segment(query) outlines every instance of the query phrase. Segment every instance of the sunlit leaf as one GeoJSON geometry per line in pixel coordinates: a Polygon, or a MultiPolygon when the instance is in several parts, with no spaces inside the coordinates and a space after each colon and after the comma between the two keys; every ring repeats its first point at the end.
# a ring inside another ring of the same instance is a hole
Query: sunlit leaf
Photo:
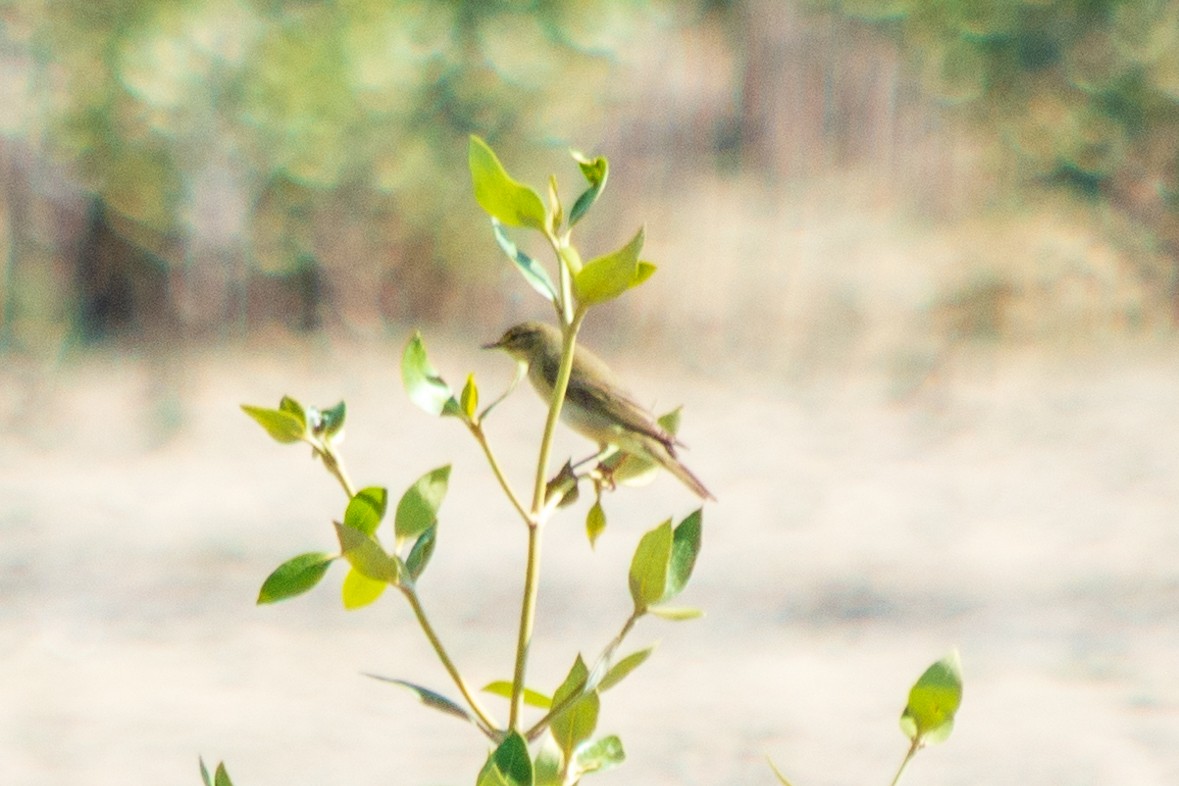
{"type": "Polygon", "coordinates": [[[539,749],[534,760],[534,780],[535,786],[566,786],[566,780],[563,776],[564,762],[564,757],[563,753],[552,738],[546,734],[542,739],[539,749]]]}
{"type": "Polygon", "coordinates": [[[344,517],[344,524],[367,535],[373,535],[376,531],[386,512],[388,495],[387,489],[380,487],[367,487],[356,493],[348,503],[344,517]]]}
{"type": "Polygon", "coordinates": [[[342,584],[341,593],[343,605],[346,610],[355,610],[371,604],[377,600],[389,586],[389,582],[372,579],[366,576],[354,567],[351,567],[342,584]]]}
{"type": "Polygon", "coordinates": [[[400,576],[400,567],[397,560],[385,552],[381,545],[371,536],[353,528],[339,523],[334,523],[343,556],[358,571],[370,579],[396,584],[400,576]]]}
{"type": "Polygon", "coordinates": [[[477,786],[534,786],[533,769],[526,742],[519,732],[511,731],[487,760],[477,779],[477,786]]]}
{"type": "Polygon", "coordinates": [[[552,224],[551,228],[553,232],[557,231],[564,219],[563,207],[559,196],[557,180],[555,175],[550,175],[548,183],[548,195],[552,218],[552,224]]]}
{"type": "Polygon", "coordinates": [[[460,395],[460,405],[463,412],[469,420],[473,418],[478,409],[479,395],[478,389],[473,374],[469,374],[465,384],[460,395]]]}
{"type": "Polygon", "coordinates": [[[412,579],[417,580],[424,571],[434,551],[436,543],[437,527],[433,526],[422,533],[415,542],[406,559],[406,566],[412,579]]]}
{"type": "Polygon", "coordinates": [[[599,691],[604,692],[617,684],[648,659],[655,647],[650,647],[628,655],[612,665],[597,687],[599,691]]]}
{"type": "Polygon", "coordinates": [[[613,734],[599,739],[584,743],[577,748],[573,757],[573,768],[580,774],[603,771],[623,763],[625,759],[625,753],[620,739],[613,734]]]}
{"type": "Polygon", "coordinates": [[[214,779],[214,786],[234,786],[223,762],[218,765],[216,769],[214,779]]]}
{"type": "Polygon", "coordinates": [[[467,721],[473,720],[464,708],[457,703],[438,693],[404,680],[368,673],[365,676],[402,687],[412,692],[424,705],[467,721]]]}
{"type": "Polygon", "coordinates": [[[320,552],[312,552],[299,555],[283,563],[268,576],[261,588],[256,602],[259,604],[272,603],[299,595],[308,591],[320,581],[333,560],[339,556],[320,552]]]}
{"type": "Polygon", "coordinates": [[[553,706],[558,706],[575,696],[579,696],[550,720],[550,732],[568,759],[576,746],[591,736],[596,727],[600,708],[600,699],[596,691],[583,692],[589,676],[588,670],[579,654],[565,681],[553,694],[553,706]]]}
{"type": "Polygon", "coordinates": [[[644,610],[656,603],[662,598],[666,589],[673,541],[672,521],[668,520],[643,535],[636,549],[629,571],[629,588],[637,610],[644,610]]]}
{"type": "Polygon", "coordinates": [[[407,345],[402,358],[401,368],[403,384],[411,400],[421,408],[430,414],[460,416],[462,411],[450,388],[430,363],[420,333],[415,333],[407,345]]]}
{"type": "Polygon", "coordinates": [[[590,160],[577,151],[570,152],[577,163],[583,175],[589,184],[589,188],[579,196],[570,212],[569,225],[573,226],[581,219],[598,198],[605,186],[608,175],[608,161],[603,155],[590,160]]]}
{"type": "Polygon", "coordinates": [[[345,402],[341,401],[336,406],[320,411],[320,423],[317,430],[322,432],[329,439],[339,436],[344,426],[346,417],[346,407],[345,402]]]}
{"type": "Polygon", "coordinates": [[[551,279],[543,266],[524,252],[509,239],[501,223],[492,218],[493,233],[498,244],[504,252],[515,265],[528,284],[535,290],[551,302],[557,302],[556,289],[551,279]]]}
{"type": "Polygon", "coordinates": [[[702,530],[702,509],[698,509],[687,517],[675,528],[666,589],[659,602],[671,600],[683,590],[691,576],[701,546],[702,530]]]}
{"type": "Polygon", "coordinates": [[[598,538],[605,530],[607,526],[607,519],[599,500],[597,500],[587,513],[586,520],[586,531],[591,547],[595,545],[598,538]]]}
{"type": "Polygon", "coordinates": [[[651,606],[646,610],[650,613],[660,618],[672,621],[683,621],[695,619],[702,617],[704,613],[702,610],[689,607],[677,607],[651,606]]]}
{"type": "Polygon", "coordinates": [[[585,305],[591,305],[614,299],[630,288],[639,284],[654,272],[654,266],[649,263],[640,263],[639,258],[646,233],[641,227],[634,237],[622,248],[609,254],[595,258],[586,263],[574,279],[574,287],[578,300],[585,305]]]}
{"type": "Polygon", "coordinates": [[[533,190],[510,177],[492,149],[479,137],[471,135],[469,145],[468,161],[476,200],[484,211],[504,224],[511,226],[525,226],[540,230],[545,230],[546,212],[540,196],[533,190]]]}
{"type": "Polygon", "coordinates": [[[930,666],[915,683],[910,691],[907,705],[901,716],[900,724],[903,731],[910,739],[924,744],[944,741],[952,731],[955,716],[962,699],[963,685],[959,652],[955,650],[930,666]]]}
{"type": "Polygon", "coordinates": [[[399,542],[409,539],[415,538],[436,524],[438,519],[438,511],[446,495],[451,468],[449,464],[426,473],[407,489],[399,501],[395,515],[395,532],[399,542]]]}
{"type": "Polygon", "coordinates": [[[242,410],[263,427],[272,438],[278,442],[286,444],[300,441],[306,435],[306,427],[304,421],[297,415],[291,412],[280,409],[271,409],[247,405],[241,405],[242,410]]]}
{"type": "MultiPolygon", "coordinates": [[[[546,710],[552,706],[552,699],[544,694],[529,688],[525,687],[522,694],[524,703],[531,706],[546,710]]],[[[510,699],[512,691],[512,682],[500,680],[489,683],[481,689],[485,692],[510,699]]]]}

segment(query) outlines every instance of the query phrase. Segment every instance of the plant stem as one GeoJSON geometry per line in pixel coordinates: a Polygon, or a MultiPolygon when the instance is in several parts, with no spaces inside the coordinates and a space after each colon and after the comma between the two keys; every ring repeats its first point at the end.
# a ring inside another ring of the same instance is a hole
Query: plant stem
{"type": "Polygon", "coordinates": [[[915,755],[922,745],[920,735],[913,740],[911,745],[899,768],[889,786],[897,786],[904,771],[910,761],[915,755]]]}
{"type": "Polygon", "coordinates": [[[503,472],[492,450],[480,423],[469,423],[469,429],[481,447],[497,480],[515,509],[526,523],[532,520],[529,513],[524,507],[503,472]]]}
{"type": "Polygon", "coordinates": [[[451,659],[429,620],[413,585],[398,585],[402,592],[409,602],[420,625],[439,659],[478,720],[477,724],[482,732],[491,739],[498,741],[497,729],[498,725],[489,715],[469,688],[451,659]]]}
{"type": "Polygon", "coordinates": [[[312,443],[313,448],[321,457],[327,469],[340,483],[349,499],[355,496],[356,491],[344,467],[342,458],[330,446],[312,443]]]}
{"type": "Polygon", "coordinates": [[[573,355],[577,333],[586,314],[585,308],[580,306],[574,311],[572,319],[563,329],[562,355],[539,452],[532,505],[527,521],[528,535],[527,560],[510,707],[509,730],[518,731],[523,700],[528,654],[534,627],[540,569],[540,551],[547,472],[553,437],[568,385],[573,363],[573,355]]]}

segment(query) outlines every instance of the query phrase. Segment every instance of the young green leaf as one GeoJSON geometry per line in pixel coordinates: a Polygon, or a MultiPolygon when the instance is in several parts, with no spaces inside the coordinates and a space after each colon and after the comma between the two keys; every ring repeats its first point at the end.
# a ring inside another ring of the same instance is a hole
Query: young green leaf
{"type": "Polygon", "coordinates": [[[405,688],[413,693],[424,705],[467,721],[472,721],[471,716],[457,703],[438,693],[404,680],[366,673],[368,677],[405,688]]]}
{"type": "Polygon", "coordinates": [[[373,535],[376,531],[386,512],[387,508],[388,492],[384,487],[367,487],[356,493],[348,503],[344,516],[344,524],[367,535],[373,535]]]}
{"type": "Polygon", "coordinates": [[[198,757],[200,772],[204,786],[213,786],[213,784],[206,766],[203,761],[203,757],[198,757]]]}
{"type": "Polygon", "coordinates": [[[479,395],[477,386],[473,374],[469,374],[465,384],[460,395],[460,405],[464,415],[469,421],[474,417],[478,409],[479,395]]]}
{"type": "Polygon", "coordinates": [[[666,589],[660,602],[668,601],[675,597],[683,590],[691,576],[701,546],[702,530],[702,509],[698,509],[687,517],[675,528],[666,589]]]}
{"type": "MultiPolygon", "coordinates": [[[[545,710],[549,709],[552,704],[552,699],[544,694],[529,688],[525,687],[523,693],[523,700],[525,704],[545,710]]],[[[505,698],[512,698],[512,682],[500,680],[489,683],[483,687],[482,691],[505,698]]]]}
{"type": "Polygon", "coordinates": [[[416,537],[437,523],[438,511],[446,494],[451,469],[450,465],[445,465],[428,472],[416,481],[401,497],[395,515],[395,532],[399,542],[416,537]]]}
{"type": "Polygon", "coordinates": [[[270,574],[261,587],[256,604],[272,603],[299,595],[310,590],[321,580],[330,564],[339,556],[320,552],[312,552],[299,555],[283,563],[270,574]]]}
{"type": "Polygon", "coordinates": [[[436,525],[429,528],[418,537],[411,549],[406,559],[406,567],[412,579],[416,581],[424,571],[433,553],[436,542],[437,527],[436,525]]]}
{"type": "MultiPolygon", "coordinates": [[[[551,719],[549,730],[568,760],[576,746],[591,737],[596,727],[600,710],[600,697],[596,690],[581,695],[551,719]]],[[[580,692],[588,676],[586,668],[579,655],[573,671],[562,686],[553,695],[554,706],[559,705],[576,692],[580,692]],[[571,683],[576,674],[581,683],[571,683]]]]}
{"type": "Polygon", "coordinates": [[[613,734],[581,745],[576,750],[573,757],[573,767],[579,775],[592,772],[604,771],[620,764],[625,760],[625,754],[620,739],[613,734]]]}
{"type": "Polygon", "coordinates": [[[551,173],[548,183],[548,194],[552,220],[550,229],[554,234],[558,231],[564,218],[563,207],[559,195],[557,180],[555,175],[551,173]]]}
{"type": "Polygon", "coordinates": [[[930,666],[915,683],[910,691],[907,705],[902,714],[900,724],[903,732],[918,745],[944,741],[952,731],[955,715],[961,703],[963,686],[959,653],[955,650],[930,666]]]}
{"type": "Polygon", "coordinates": [[[481,138],[472,135],[470,139],[468,161],[476,200],[484,211],[504,224],[511,226],[524,226],[543,231],[546,226],[546,211],[541,198],[535,191],[510,177],[494,152],[481,138]]]}
{"type": "Polygon", "coordinates": [[[557,302],[556,288],[544,267],[539,263],[517,247],[507,236],[501,223],[493,219],[492,223],[494,236],[499,246],[516,266],[519,271],[529,285],[553,304],[557,302]]]}
{"type": "Polygon", "coordinates": [[[587,513],[586,522],[586,531],[591,547],[595,546],[597,538],[605,531],[607,524],[607,519],[599,500],[597,500],[587,513]]]}
{"type": "Polygon", "coordinates": [[[688,607],[677,607],[651,606],[646,610],[650,613],[658,617],[671,621],[683,621],[700,618],[704,613],[699,609],[688,607]]]}
{"type": "Polygon", "coordinates": [[[574,279],[574,289],[579,302],[585,305],[592,305],[614,299],[627,290],[643,282],[653,274],[655,267],[649,263],[638,261],[644,241],[645,233],[641,227],[632,240],[619,250],[588,261],[574,279]]]}
{"type": "Polygon", "coordinates": [[[610,667],[598,686],[599,692],[603,692],[616,685],[648,659],[655,647],[650,647],[645,649],[637,651],[626,656],[610,667]]]}
{"type": "Polygon", "coordinates": [[[214,786],[234,786],[223,762],[217,766],[214,778],[214,786]]]}
{"type": "Polygon", "coordinates": [[[666,591],[673,539],[673,530],[670,519],[643,535],[633,556],[629,574],[629,586],[636,610],[644,611],[662,599],[666,591]]]}
{"type": "Polygon", "coordinates": [[[534,786],[534,773],[526,742],[519,732],[511,731],[487,760],[477,779],[477,786],[534,786]]]}
{"type": "Polygon", "coordinates": [[[400,578],[400,562],[386,553],[377,540],[361,531],[336,522],[335,527],[343,556],[358,571],[370,579],[397,585],[400,578]]]}
{"type": "Polygon", "coordinates": [[[371,604],[382,595],[389,585],[386,581],[375,580],[366,576],[354,567],[351,567],[342,584],[341,595],[345,610],[355,610],[371,604]]]}
{"type": "Polygon", "coordinates": [[[281,409],[271,409],[247,405],[241,405],[241,409],[263,427],[272,438],[278,442],[286,444],[297,442],[303,439],[306,433],[306,424],[297,414],[281,409]]]}
{"type": "Polygon", "coordinates": [[[430,363],[420,333],[415,333],[407,345],[402,358],[401,369],[403,384],[411,400],[429,414],[459,416],[462,411],[450,388],[430,363]]]}
{"type": "Polygon", "coordinates": [[[589,184],[589,188],[579,196],[570,212],[569,219],[570,228],[576,224],[596,201],[604,189],[608,175],[608,161],[603,155],[590,160],[577,151],[570,151],[585,178],[589,184]]]}
{"type": "Polygon", "coordinates": [[[316,433],[322,433],[326,438],[331,439],[336,437],[341,433],[344,426],[346,415],[346,403],[342,401],[333,407],[319,412],[319,421],[315,428],[316,433]]]}
{"type": "Polygon", "coordinates": [[[564,756],[555,742],[550,736],[544,736],[534,760],[534,786],[566,786],[567,782],[564,776],[564,756]]]}

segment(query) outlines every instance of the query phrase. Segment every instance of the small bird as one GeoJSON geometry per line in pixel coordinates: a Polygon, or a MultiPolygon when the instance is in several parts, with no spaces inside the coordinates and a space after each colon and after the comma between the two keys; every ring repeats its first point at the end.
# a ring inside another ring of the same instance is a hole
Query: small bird
{"type": "MultiPolygon", "coordinates": [[[[702,499],[715,499],[703,484],[676,456],[677,442],[647,409],[633,400],[616,381],[606,363],[580,345],[576,349],[561,418],[576,431],[598,443],[603,452],[610,446],[660,465],[669,471],[702,499]]],[[[560,365],[562,342],[561,332],[553,325],[539,322],[524,322],[507,330],[498,341],[484,345],[484,349],[502,349],[527,368],[528,377],[536,390],[546,401],[551,399],[560,365]]]]}

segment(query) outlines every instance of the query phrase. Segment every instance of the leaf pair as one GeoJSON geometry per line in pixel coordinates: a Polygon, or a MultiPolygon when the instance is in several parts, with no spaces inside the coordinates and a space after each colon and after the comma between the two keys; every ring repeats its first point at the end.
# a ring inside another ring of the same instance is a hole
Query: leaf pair
{"type": "Polygon", "coordinates": [[[304,593],[319,583],[331,562],[342,557],[349,562],[351,569],[343,584],[343,600],[346,608],[355,609],[373,602],[389,587],[417,579],[423,572],[433,552],[437,530],[438,512],[447,491],[451,466],[447,465],[427,472],[407,489],[400,499],[394,518],[395,549],[392,553],[387,552],[375,535],[386,514],[388,499],[387,490],[381,487],[368,487],[356,493],[349,502],[341,522],[334,523],[341,552],[335,554],[312,552],[299,555],[283,563],[264,581],[257,603],[272,603],[304,593]],[[406,543],[412,543],[404,560],[399,555],[406,543]]]}
{"type": "MultiPolygon", "coordinates": [[[[622,248],[583,264],[577,251],[568,241],[568,231],[558,238],[562,220],[562,211],[554,177],[550,177],[549,190],[552,211],[547,211],[539,193],[510,176],[492,149],[478,136],[470,136],[468,159],[476,201],[491,217],[496,241],[530,286],[559,308],[562,301],[557,288],[543,266],[519,248],[506,234],[503,226],[523,226],[547,234],[557,250],[562,264],[572,277],[572,290],[579,303],[588,306],[614,299],[627,290],[640,284],[655,272],[655,265],[639,259],[645,237],[643,228],[622,248]]],[[[568,229],[576,224],[596,201],[604,188],[608,177],[608,160],[604,157],[589,159],[576,152],[571,152],[589,186],[576,200],[569,214],[568,229]]]]}
{"type": "Polygon", "coordinates": [[[702,526],[702,509],[697,509],[673,529],[670,519],[642,536],[633,556],[629,574],[629,586],[637,614],[649,612],[668,619],[690,619],[700,615],[699,610],[687,608],[671,608],[658,605],[673,599],[684,589],[691,575],[701,546],[702,526]]]}
{"type": "Polygon", "coordinates": [[[277,409],[266,408],[249,405],[240,405],[243,410],[266,430],[269,435],[278,442],[286,444],[302,441],[324,444],[339,438],[343,429],[346,412],[345,403],[341,402],[332,408],[321,410],[313,407],[306,409],[296,400],[288,396],[283,396],[277,409]]]}

